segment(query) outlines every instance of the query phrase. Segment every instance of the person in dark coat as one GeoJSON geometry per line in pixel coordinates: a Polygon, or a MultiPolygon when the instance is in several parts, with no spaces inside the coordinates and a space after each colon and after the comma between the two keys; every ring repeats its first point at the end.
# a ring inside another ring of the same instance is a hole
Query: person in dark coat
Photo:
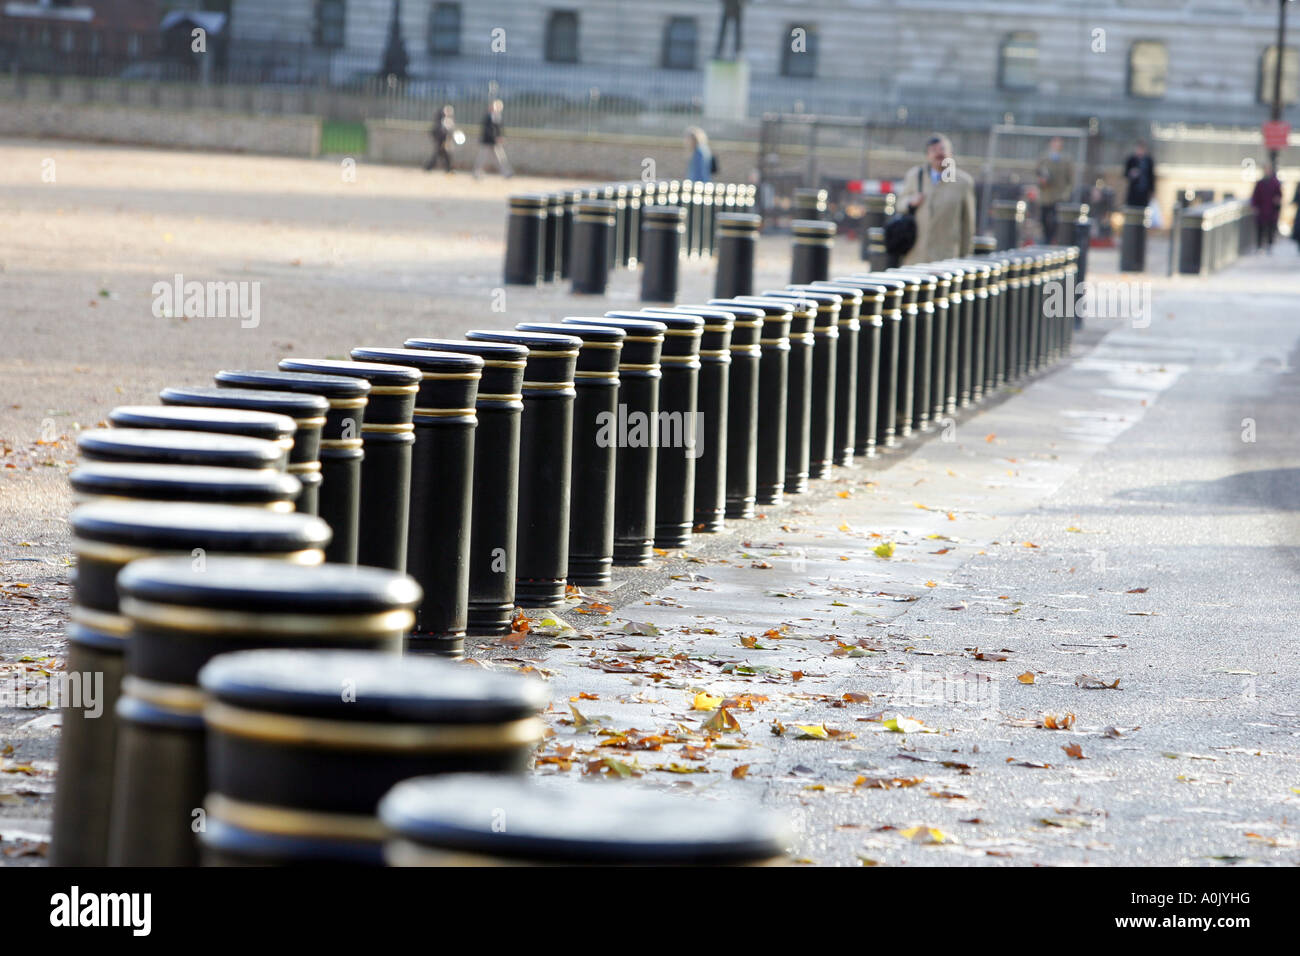
{"type": "Polygon", "coordinates": [[[1270,253],[1274,237],[1276,233],[1283,197],[1281,184],[1271,164],[1265,164],[1263,175],[1256,183],[1250,201],[1255,212],[1259,247],[1268,249],[1270,253]]]}
{"type": "Polygon", "coordinates": [[[1138,140],[1135,145],[1133,154],[1127,158],[1124,170],[1127,186],[1126,205],[1144,208],[1149,205],[1154,194],[1156,180],[1154,162],[1148,152],[1146,140],[1138,140]]]}
{"type": "Polygon", "coordinates": [[[494,158],[502,175],[507,178],[513,175],[513,171],[507,158],[504,147],[505,132],[502,118],[503,110],[503,102],[496,98],[482,120],[480,136],[480,148],[473,167],[473,175],[477,178],[481,177],[483,169],[489,159],[494,158]]]}
{"type": "Polygon", "coordinates": [[[454,108],[450,105],[443,105],[431,131],[434,144],[434,152],[424,166],[424,171],[432,171],[440,161],[444,164],[445,171],[449,174],[453,172],[452,165],[451,145],[457,141],[456,136],[457,130],[454,117],[454,108]]]}

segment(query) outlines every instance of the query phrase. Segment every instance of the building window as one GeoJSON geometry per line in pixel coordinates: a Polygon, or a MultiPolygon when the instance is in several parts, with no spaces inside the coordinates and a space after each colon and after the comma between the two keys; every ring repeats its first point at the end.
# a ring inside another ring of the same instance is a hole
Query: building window
{"type": "MultiPolygon", "coordinates": [[[[1297,102],[1300,74],[1300,58],[1295,47],[1286,47],[1282,61],[1282,80],[1281,85],[1282,101],[1285,105],[1297,102]]],[[[1272,104],[1274,97],[1274,83],[1277,58],[1277,45],[1267,47],[1261,59],[1261,70],[1259,87],[1261,103],[1272,104]]]]}
{"type": "Polygon", "coordinates": [[[578,13],[571,11],[552,11],[548,17],[545,39],[545,59],[552,62],[575,63],[579,61],[579,22],[578,13]]]}
{"type": "Polygon", "coordinates": [[[668,69],[691,70],[697,68],[698,27],[696,17],[671,17],[668,22],[664,34],[662,56],[662,65],[668,69]]]}
{"type": "Polygon", "coordinates": [[[999,83],[1005,90],[1032,90],[1037,88],[1037,35],[1031,32],[1014,32],[1006,36],[1001,46],[999,83]]]}
{"type": "Polygon", "coordinates": [[[345,0],[316,0],[314,15],[314,28],[313,32],[314,42],[317,47],[335,49],[344,47],[344,35],[346,15],[346,7],[345,0]]]}
{"type": "Polygon", "coordinates": [[[1129,62],[1128,91],[1130,96],[1138,98],[1157,99],[1165,96],[1167,89],[1169,58],[1167,49],[1164,44],[1158,41],[1137,41],[1130,47],[1129,62]]]}
{"type": "Polygon", "coordinates": [[[817,34],[814,28],[806,24],[792,24],[787,27],[782,40],[781,71],[782,76],[811,78],[816,76],[818,49],[817,34]]]}
{"type": "Polygon", "coordinates": [[[457,2],[435,2],[433,6],[428,23],[427,49],[432,54],[454,56],[460,54],[461,21],[461,4],[457,2]]]}

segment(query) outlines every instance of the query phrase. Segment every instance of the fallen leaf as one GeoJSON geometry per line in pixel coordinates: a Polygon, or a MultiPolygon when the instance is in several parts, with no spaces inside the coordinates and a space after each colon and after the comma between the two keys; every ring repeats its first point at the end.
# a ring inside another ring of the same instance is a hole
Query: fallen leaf
{"type": "Polygon", "coordinates": [[[878,557],[885,559],[891,558],[895,549],[894,542],[890,541],[877,546],[873,550],[878,557]]]}
{"type": "Polygon", "coordinates": [[[1035,684],[1035,675],[1031,672],[1028,671],[1017,676],[1017,680],[1023,684],[1035,684]]]}

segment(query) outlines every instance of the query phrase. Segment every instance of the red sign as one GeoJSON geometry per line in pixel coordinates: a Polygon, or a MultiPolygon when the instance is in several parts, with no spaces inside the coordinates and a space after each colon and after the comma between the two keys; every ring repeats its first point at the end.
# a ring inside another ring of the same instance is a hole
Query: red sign
{"type": "Polygon", "coordinates": [[[1290,124],[1284,121],[1278,120],[1265,122],[1262,127],[1262,131],[1265,148],[1272,150],[1281,150],[1287,147],[1291,130],[1290,124]]]}

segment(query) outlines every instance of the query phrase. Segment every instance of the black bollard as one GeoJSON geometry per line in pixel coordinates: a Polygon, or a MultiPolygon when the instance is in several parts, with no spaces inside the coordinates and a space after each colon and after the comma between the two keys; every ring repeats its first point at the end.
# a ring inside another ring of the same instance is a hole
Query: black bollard
{"type": "Polygon", "coordinates": [[[610,269],[621,268],[625,265],[622,252],[624,245],[628,222],[627,215],[627,199],[628,193],[626,185],[621,183],[615,183],[604,186],[602,198],[614,203],[615,226],[609,237],[609,254],[608,258],[610,269]]]}
{"type": "Polygon", "coordinates": [[[909,437],[917,430],[916,416],[920,407],[918,374],[922,363],[917,354],[922,344],[921,315],[917,301],[921,282],[916,276],[894,271],[864,274],[864,281],[893,281],[903,283],[899,307],[901,311],[899,328],[895,402],[896,436],[899,441],[909,437]]]}
{"type": "Polygon", "coordinates": [[[897,263],[887,252],[883,227],[872,227],[867,230],[866,244],[868,260],[872,271],[882,271],[897,263]]]}
{"type": "Polygon", "coordinates": [[[988,256],[991,264],[989,357],[988,361],[990,390],[1000,387],[1007,383],[1006,358],[1006,343],[1008,335],[1008,321],[1010,305],[1010,277],[1011,259],[999,253],[993,253],[988,256]]]}
{"type": "Polygon", "coordinates": [[[366,413],[361,428],[362,449],[360,502],[358,513],[358,564],[405,572],[407,552],[412,450],[415,440],[412,418],[421,379],[420,371],[406,366],[338,360],[287,358],[278,363],[282,371],[319,373],[364,379],[370,384],[366,413]]]}
{"type": "Polygon", "coordinates": [[[562,277],[563,267],[564,238],[566,196],[565,192],[556,192],[548,195],[547,217],[544,222],[542,264],[541,274],[544,282],[556,282],[562,277]]]}
{"type": "Polygon", "coordinates": [[[703,204],[701,220],[700,254],[705,257],[712,257],[714,250],[715,218],[717,209],[715,205],[716,185],[711,182],[703,184],[703,204]]]}
{"type": "Polygon", "coordinates": [[[679,261],[685,230],[685,211],[680,207],[648,206],[640,210],[641,230],[640,247],[642,273],[641,282],[641,300],[648,302],[673,302],[677,296],[679,281],[679,261]]]}
{"type": "Polygon", "coordinates": [[[689,548],[694,520],[696,465],[703,436],[699,412],[700,349],[705,321],[701,316],[668,310],[647,311],[647,316],[667,326],[661,356],[660,406],[655,432],[657,448],[654,546],[659,549],[689,548]]]}
{"type": "Polygon", "coordinates": [[[263,439],[206,432],[116,428],[112,429],[94,429],[82,432],[77,437],[78,453],[86,461],[183,465],[199,465],[253,469],[266,469],[278,472],[285,471],[285,452],[281,446],[263,439]]]}
{"type": "Polygon", "coordinates": [[[820,308],[839,298],[830,294],[803,293],[786,290],[764,291],[763,297],[782,299],[790,303],[791,321],[789,340],[787,399],[785,426],[785,460],[784,491],[790,494],[806,494],[812,467],[813,433],[813,401],[815,385],[815,349],[819,341],[816,334],[820,308]]]}
{"type": "Polygon", "coordinates": [[[838,278],[817,286],[833,291],[839,286],[849,287],[863,297],[861,313],[865,320],[860,321],[857,405],[854,449],[856,454],[871,456],[886,447],[893,447],[897,444],[900,362],[900,351],[904,348],[902,303],[906,287],[902,280],[874,273],[847,278],[838,278]]]}
{"type": "Polygon", "coordinates": [[[416,612],[415,626],[406,644],[410,653],[427,653],[456,658],[462,657],[467,623],[474,448],[477,421],[475,405],[484,361],[476,355],[408,348],[358,347],[350,353],[356,362],[406,366],[418,370],[421,376],[412,417],[415,440],[412,449],[406,568],[423,590],[423,599],[416,612]]]}
{"type": "Polygon", "coordinates": [[[984,393],[984,368],[986,352],[988,283],[991,269],[986,259],[966,258],[942,263],[947,267],[961,270],[964,276],[962,288],[962,361],[959,370],[959,395],[962,408],[981,403],[984,393]]]}
{"type": "Polygon", "coordinates": [[[287,392],[219,388],[214,386],[170,387],[159,392],[161,404],[255,410],[287,415],[294,420],[295,426],[293,445],[289,452],[287,471],[302,483],[302,492],[296,503],[296,510],[308,514],[317,514],[319,510],[319,494],[322,478],[319,458],[321,434],[329,407],[328,400],[322,396],[287,392]]]}
{"type": "Polygon", "coordinates": [[[972,242],[973,254],[978,257],[993,255],[998,249],[997,238],[992,235],[982,234],[980,235],[975,235],[972,242]]]}
{"type": "Polygon", "coordinates": [[[613,201],[587,199],[579,202],[575,219],[570,272],[573,293],[603,295],[606,290],[611,263],[610,256],[616,219],[616,207],[613,201]]]}
{"type": "MultiPolygon", "coordinates": [[[[123,612],[131,624],[124,690],[116,708],[121,724],[115,775],[109,859],[112,866],[184,866],[198,863],[196,838],[207,788],[204,696],[198,685],[198,672],[213,656],[237,649],[326,647],[398,654],[421,592],[413,580],[396,572],[344,565],[302,566],[256,558],[214,556],[200,569],[188,558],[152,558],[133,562],[117,577],[123,612]]],[[[269,786],[280,781],[276,772],[256,771],[269,786]]],[[[336,698],[346,700],[347,685],[335,687],[336,698]]],[[[281,675],[288,682],[302,675],[281,675]]],[[[286,720],[306,732],[303,723],[286,720]]]]}
{"type": "Polygon", "coordinates": [[[511,196],[509,202],[504,278],[505,284],[537,285],[546,280],[545,251],[549,198],[546,194],[536,193],[511,196]]]}
{"type": "Polygon", "coordinates": [[[1087,227],[1090,208],[1088,203],[1062,202],[1056,204],[1056,228],[1055,235],[1044,240],[1065,248],[1079,243],[1079,226],[1087,227]]]}
{"type": "Polygon", "coordinates": [[[731,313],[719,309],[691,306],[678,306],[668,311],[698,316],[704,320],[699,355],[697,411],[698,419],[694,467],[693,532],[714,533],[725,530],[728,402],[731,359],[731,342],[734,318],[731,313]]]}
{"type": "Polygon", "coordinates": [[[1023,370],[1018,359],[1020,346],[1022,322],[1022,292],[1023,263],[1014,252],[1004,252],[1003,256],[1006,281],[1003,303],[1003,324],[1000,361],[1007,383],[1012,383],[1019,379],[1023,370]]]}
{"type": "Polygon", "coordinates": [[[936,362],[935,350],[939,347],[939,338],[936,334],[935,307],[933,300],[936,284],[921,271],[893,269],[887,271],[886,275],[912,278],[915,284],[915,302],[918,312],[913,384],[913,429],[923,432],[928,431],[932,424],[935,397],[941,390],[935,379],[933,372],[936,362]]]}
{"type": "Polygon", "coordinates": [[[844,298],[858,296],[856,290],[846,289],[842,291],[810,285],[802,287],[792,286],[788,292],[815,301],[817,308],[812,330],[814,341],[810,376],[809,429],[809,476],[812,480],[829,478],[834,460],[834,446],[837,361],[840,334],[838,320],[844,298]]]}
{"type": "Polygon", "coordinates": [[[563,190],[561,194],[564,198],[563,213],[562,240],[560,249],[561,267],[561,277],[568,280],[571,276],[573,246],[576,224],[577,209],[584,196],[584,192],[579,189],[563,190]]]}
{"type": "Polygon", "coordinates": [[[593,788],[574,788],[561,792],[512,777],[470,774],[416,778],[402,782],[383,799],[378,813],[392,835],[385,852],[388,865],[402,867],[473,865],[735,866],[773,864],[783,859],[791,839],[774,817],[736,805],[690,800],[651,791],[592,793],[593,788]],[[510,828],[502,829],[498,808],[510,808],[510,828]]]}
{"type": "Polygon", "coordinates": [[[521,390],[528,350],[521,345],[448,339],[418,338],[406,340],[404,348],[475,355],[484,361],[475,404],[477,422],[474,438],[467,618],[467,635],[499,635],[510,633],[515,609],[516,547],[518,513],[520,432],[523,407],[521,390]]]}
{"type": "Polygon", "coordinates": [[[270,470],[198,466],[192,465],[134,464],[110,462],[84,462],[68,475],[74,504],[78,506],[102,500],[172,501],[223,504],[262,508],[282,513],[293,512],[295,501],[301,492],[301,483],[293,476],[270,470]]]}
{"type": "Polygon", "coordinates": [[[1020,246],[1023,226],[1026,210],[1026,204],[1019,200],[998,199],[992,202],[991,213],[997,250],[1013,250],[1020,246]]]}
{"type": "Polygon", "coordinates": [[[1147,230],[1152,222],[1149,210],[1145,207],[1125,206],[1123,210],[1123,223],[1121,235],[1120,272],[1145,272],[1146,244],[1147,230]]]}
{"type": "Polygon", "coordinates": [[[759,216],[746,213],[735,213],[728,212],[716,216],[718,253],[714,292],[715,297],[720,298],[752,294],[754,287],[754,267],[761,220],[759,216]]]}
{"type": "Polygon", "coordinates": [[[860,228],[861,232],[860,258],[864,261],[872,263],[871,268],[884,268],[884,265],[873,258],[873,251],[871,243],[872,229],[881,229],[881,240],[883,244],[883,228],[887,220],[894,215],[896,196],[892,193],[865,195],[862,199],[865,209],[860,228]]]}
{"type": "Polygon", "coordinates": [[[659,421],[661,366],[660,359],[667,327],[648,313],[628,311],[607,313],[603,318],[564,318],[564,324],[606,325],[625,331],[619,366],[618,414],[604,440],[616,442],[614,532],[614,564],[620,566],[647,566],[653,557],[657,476],[657,428],[659,421]]]}
{"type": "Polygon", "coordinates": [[[815,187],[796,187],[794,191],[792,210],[793,217],[797,220],[821,220],[826,218],[828,194],[826,189],[815,187]]]}
{"type": "Polygon", "coordinates": [[[287,416],[268,412],[195,407],[135,405],[115,407],[108,416],[109,424],[116,428],[155,429],[176,431],[209,432],[230,435],[238,435],[270,441],[283,450],[286,464],[296,428],[292,419],[287,416]]]}
{"type": "Polygon", "coordinates": [[[732,361],[729,369],[725,469],[725,518],[754,518],[757,480],[759,376],[764,311],[727,300],[717,299],[709,302],[707,306],[731,313],[733,321],[730,351],[732,361]]]}
{"type": "Polygon", "coordinates": [[[476,330],[465,333],[468,341],[523,346],[529,350],[520,392],[524,406],[520,423],[518,520],[515,541],[515,597],[520,606],[531,608],[558,607],[564,604],[568,562],[568,539],[570,515],[573,406],[575,397],[574,374],[582,340],[575,336],[514,331],[476,330]]]}
{"type": "Polygon", "coordinates": [[[219,655],[201,669],[198,681],[208,700],[204,712],[208,759],[207,824],[199,837],[204,865],[382,865],[385,832],[375,815],[378,801],[395,783],[417,775],[470,771],[498,774],[525,773],[546,729],[537,715],[550,701],[543,682],[458,666],[442,661],[375,653],[320,650],[252,650],[219,655]]]}
{"type": "Polygon", "coordinates": [[[738,304],[756,307],[764,311],[763,334],[759,341],[761,352],[759,377],[756,504],[763,506],[780,506],[783,502],[786,465],[786,422],[789,399],[789,362],[790,352],[789,333],[793,318],[790,300],[772,299],[759,296],[741,296],[734,299],[738,304]]]}
{"type": "MultiPolygon", "coordinates": [[[[67,680],[80,682],[81,695],[63,700],[56,787],[49,863],[55,866],[103,866],[108,864],[112,795],[119,724],[114,710],[121,692],[130,627],[120,608],[116,583],[119,571],[132,559],[181,552],[202,567],[209,553],[262,553],[297,562],[321,563],[330,531],[323,521],[308,515],[280,513],[268,509],[150,500],[104,500],[76,508],[69,519],[77,562],[68,630],[67,680]],[[98,712],[87,710],[93,700],[98,712]],[[86,706],[71,706],[78,699],[86,706]]],[[[175,491],[189,490],[208,501],[245,500],[250,479],[281,484],[295,479],[269,471],[177,465],[90,463],[73,472],[73,486],[128,498],[150,495],[163,483],[175,491]]],[[[220,444],[224,436],[204,436],[220,444]]]]}
{"type": "Polygon", "coordinates": [[[947,273],[930,265],[903,266],[891,271],[916,275],[922,281],[917,298],[922,314],[922,325],[930,328],[928,353],[930,360],[927,372],[926,408],[929,416],[922,426],[924,431],[944,420],[946,409],[947,383],[949,288],[950,280],[947,273]]]}
{"type": "Polygon", "coordinates": [[[804,284],[825,280],[830,277],[830,264],[836,230],[835,223],[822,220],[799,219],[792,223],[793,238],[791,284],[804,284]]]}
{"type": "Polygon", "coordinates": [[[618,421],[619,364],[625,332],[618,328],[577,323],[520,323],[519,331],[574,336],[582,341],[574,374],[575,398],[573,408],[571,473],[571,496],[583,505],[570,511],[568,531],[568,579],[575,587],[607,587],[611,584],[614,547],[615,475],[617,443],[609,440],[608,423],[618,421]]]}
{"type": "Polygon", "coordinates": [[[630,182],[625,185],[627,189],[626,208],[626,228],[622,253],[622,261],[627,268],[637,268],[640,258],[640,238],[642,210],[647,203],[643,200],[644,192],[641,182],[630,182]]]}
{"type": "Polygon", "coordinates": [[[841,306],[838,322],[840,334],[837,352],[836,390],[834,424],[834,464],[845,465],[851,463],[855,448],[857,395],[859,383],[860,339],[862,329],[860,315],[866,303],[866,296],[875,292],[862,290],[857,296],[850,292],[841,292],[841,306]]]}
{"type": "Polygon", "coordinates": [[[361,435],[369,386],[364,380],[339,376],[269,370],[222,370],[214,376],[217,387],[301,392],[323,396],[330,402],[320,441],[322,480],[320,494],[320,515],[330,525],[334,535],[326,554],[327,560],[337,563],[356,563],[360,496],[361,464],[364,453],[361,435]]]}

